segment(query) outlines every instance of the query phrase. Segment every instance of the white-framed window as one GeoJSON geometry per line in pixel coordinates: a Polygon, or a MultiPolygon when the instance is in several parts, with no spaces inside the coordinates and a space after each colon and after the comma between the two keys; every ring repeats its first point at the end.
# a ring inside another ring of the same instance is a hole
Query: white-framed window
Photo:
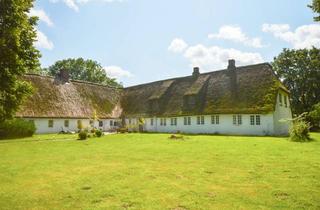
{"type": "Polygon", "coordinates": [[[154,122],[152,117],[150,120],[150,125],[153,126],[153,122],[154,122]]]}
{"type": "Polygon", "coordinates": [[[255,125],[255,116],[254,115],[250,115],[250,125],[255,125]]]}
{"type": "Polygon", "coordinates": [[[103,127],[103,121],[100,120],[99,123],[99,127],[103,127]]]}
{"type": "Polygon", "coordinates": [[[241,125],[242,123],[242,115],[233,115],[233,124],[236,125],[241,125]]]}
{"type": "Polygon", "coordinates": [[[171,126],[176,126],[177,124],[177,118],[172,118],[170,119],[171,123],[171,126]]]}
{"type": "Polygon", "coordinates": [[[250,115],[250,125],[261,125],[261,116],[259,115],[250,115]]]}
{"type": "Polygon", "coordinates": [[[54,122],[53,120],[48,120],[48,126],[49,128],[53,128],[54,122]]]}
{"type": "Polygon", "coordinates": [[[197,124],[200,125],[201,123],[201,125],[205,124],[204,116],[197,116],[197,124]]]}
{"type": "Polygon", "coordinates": [[[160,121],[160,125],[162,126],[166,126],[166,118],[161,118],[160,121]]]}
{"type": "Polygon", "coordinates": [[[281,107],[282,105],[282,95],[283,94],[279,93],[279,103],[281,107]]]}
{"type": "Polygon", "coordinates": [[[113,120],[110,120],[110,126],[113,126],[113,120]]]}
{"type": "Polygon", "coordinates": [[[69,127],[69,120],[64,120],[64,127],[69,127]]]}
{"type": "Polygon", "coordinates": [[[284,95],[284,104],[286,108],[288,105],[287,101],[287,97],[288,96],[284,95]]]}
{"type": "Polygon", "coordinates": [[[191,117],[184,117],[184,125],[191,125],[191,117]]]}
{"type": "Polygon", "coordinates": [[[260,125],[261,123],[261,119],[260,115],[256,115],[256,125],[260,125]]]}
{"type": "Polygon", "coordinates": [[[212,115],[211,118],[211,124],[219,124],[220,119],[219,121],[219,115],[212,115]]]}

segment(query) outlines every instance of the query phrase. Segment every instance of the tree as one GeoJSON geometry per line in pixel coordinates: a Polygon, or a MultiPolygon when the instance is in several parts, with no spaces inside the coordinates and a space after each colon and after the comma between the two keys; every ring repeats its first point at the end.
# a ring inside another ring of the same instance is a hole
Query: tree
{"type": "Polygon", "coordinates": [[[320,127],[320,102],[316,104],[313,107],[311,112],[309,112],[309,118],[311,118],[311,120],[310,120],[312,123],[314,127],[320,127]]]}
{"type": "Polygon", "coordinates": [[[70,77],[71,79],[78,80],[82,80],[97,83],[108,85],[116,87],[122,87],[122,85],[118,83],[115,79],[111,78],[108,77],[103,67],[96,61],[88,59],[89,60],[85,60],[82,58],[76,58],[78,59],[68,58],[70,59],[66,59],[55,62],[54,64],[50,66],[46,69],[44,69],[44,72],[49,75],[54,76],[61,70],[59,69],[65,69],[69,71],[70,77]]]}
{"type": "Polygon", "coordinates": [[[311,5],[307,5],[314,11],[312,12],[317,13],[317,16],[314,17],[315,22],[316,21],[320,21],[320,0],[313,0],[311,5]]]}
{"type": "Polygon", "coordinates": [[[318,103],[320,99],[320,50],[314,47],[311,49],[301,49],[297,50],[291,49],[284,49],[278,56],[274,58],[273,67],[278,76],[282,79],[284,84],[288,87],[291,93],[291,101],[293,112],[296,114],[300,114],[304,112],[309,112],[314,104],[318,103]]]}
{"type": "Polygon", "coordinates": [[[36,31],[35,26],[37,21],[37,17],[28,17],[27,13],[33,5],[33,0],[1,0],[0,3],[0,122],[2,122],[13,117],[19,106],[23,101],[26,96],[32,92],[32,88],[30,84],[19,79],[26,72],[35,70],[39,68],[39,60],[40,54],[33,44],[36,38],[36,31]]]}

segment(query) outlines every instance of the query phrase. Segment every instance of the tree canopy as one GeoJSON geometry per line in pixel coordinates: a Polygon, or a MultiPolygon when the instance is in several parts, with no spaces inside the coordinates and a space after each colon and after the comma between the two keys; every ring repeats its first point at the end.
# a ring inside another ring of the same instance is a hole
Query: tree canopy
{"type": "Polygon", "coordinates": [[[313,0],[311,5],[308,6],[313,10],[313,12],[317,14],[318,15],[314,17],[315,22],[316,21],[320,21],[320,0],[313,0]]]}
{"type": "Polygon", "coordinates": [[[274,62],[272,64],[278,76],[282,79],[284,84],[288,87],[291,93],[291,101],[293,112],[296,114],[300,114],[304,112],[309,112],[312,108],[312,106],[320,101],[320,50],[314,47],[311,49],[300,49],[296,50],[292,49],[284,49],[278,56],[274,58],[274,62]]]}
{"type": "Polygon", "coordinates": [[[92,82],[102,84],[108,85],[116,87],[122,87],[122,85],[117,82],[116,79],[108,77],[103,67],[96,61],[88,59],[88,60],[81,58],[73,59],[75,58],[67,58],[69,59],[60,60],[56,62],[52,65],[45,69],[44,70],[45,73],[49,75],[54,76],[62,69],[68,70],[70,75],[70,78],[76,80],[80,80],[92,82]]]}
{"type": "Polygon", "coordinates": [[[11,0],[9,1],[0,1],[0,122],[12,118],[26,96],[31,93],[32,89],[30,85],[26,82],[19,80],[20,75],[21,77],[25,72],[36,71],[39,67],[39,60],[40,54],[33,44],[36,38],[36,31],[35,26],[37,22],[37,17],[28,17],[27,13],[33,5],[33,0],[11,0]]]}

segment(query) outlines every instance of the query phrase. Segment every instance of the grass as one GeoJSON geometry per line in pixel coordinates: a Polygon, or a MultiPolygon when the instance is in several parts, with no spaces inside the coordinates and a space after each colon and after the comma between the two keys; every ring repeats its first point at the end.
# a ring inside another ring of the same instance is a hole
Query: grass
{"type": "Polygon", "coordinates": [[[92,138],[87,141],[76,141],[76,135],[38,135],[31,138],[16,140],[0,140],[0,209],[174,209],[178,210],[191,209],[320,209],[320,134],[312,133],[314,141],[307,143],[290,142],[286,138],[260,137],[206,136],[185,136],[184,140],[169,140],[169,134],[124,134],[110,135],[99,138],[92,138]]]}

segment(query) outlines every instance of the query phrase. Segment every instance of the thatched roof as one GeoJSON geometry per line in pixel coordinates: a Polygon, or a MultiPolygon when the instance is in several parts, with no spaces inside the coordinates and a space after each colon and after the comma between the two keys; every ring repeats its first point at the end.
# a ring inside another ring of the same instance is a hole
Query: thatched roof
{"type": "Polygon", "coordinates": [[[23,105],[17,115],[19,117],[44,117],[67,118],[92,118],[95,112],[99,118],[117,118],[122,116],[133,117],[160,116],[172,116],[198,114],[210,114],[253,113],[268,113],[274,111],[277,94],[280,89],[288,92],[274,73],[271,66],[267,63],[253,65],[240,67],[234,67],[234,60],[231,67],[227,69],[199,74],[197,67],[191,76],[170,79],[119,89],[97,84],[87,82],[70,80],[63,70],[56,78],[31,74],[24,75],[24,80],[29,81],[34,86],[35,92],[23,105]]]}
{"type": "Polygon", "coordinates": [[[198,114],[206,114],[223,113],[227,114],[234,113],[267,113],[274,110],[278,90],[281,89],[288,92],[288,90],[283,86],[274,73],[271,66],[267,63],[253,65],[240,67],[236,68],[233,75],[231,70],[227,69],[205,73],[194,76],[183,77],[149,83],[125,88],[121,101],[124,116],[169,116],[198,114]],[[155,98],[157,102],[157,110],[150,108],[155,98]],[[188,106],[188,100],[196,103],[188,106]],[[187,98],[193,95],[193,98],[187,98]]]}
{"type": "Polygon", "coordinates": [[[116,118],[120,116],[122,111],[119,103],[120,99],[121,89],[114,88],[103,85],[80,81],[71,80],[70,82],[61,81],[57,81],[57,78],[32,74],[28,74],[23,77],[23,79],[30,82],[34,88],[34,94],[27,99],[16,115],[18,117],[41,117],[64,118],[92,118],[95,114],[99,118],[116,118]]]}

